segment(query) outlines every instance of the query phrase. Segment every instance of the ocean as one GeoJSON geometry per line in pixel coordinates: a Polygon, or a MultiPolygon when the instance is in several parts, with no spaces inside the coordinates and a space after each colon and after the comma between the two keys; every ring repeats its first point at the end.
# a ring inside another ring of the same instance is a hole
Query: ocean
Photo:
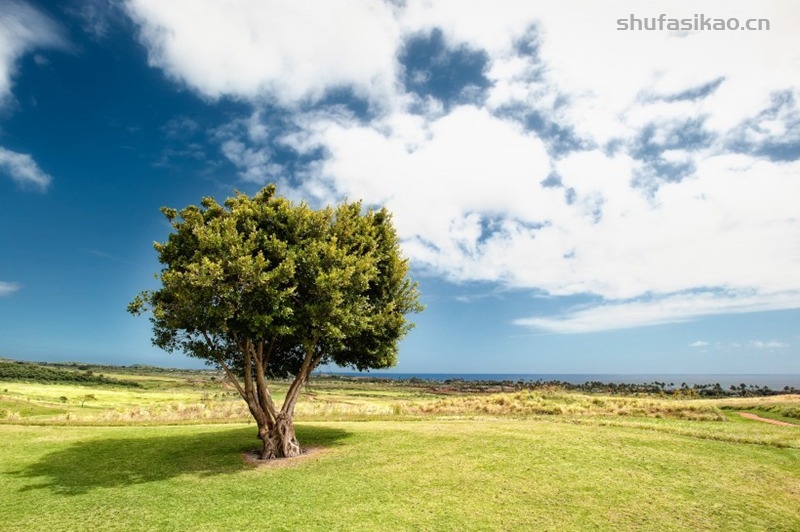
{"type": "Polygon", "coordinates": [[[336,375],[352,377],[364,377],[398,379],[408,379],[415,378],[433,381],[440,381],[460,379],[467,381],[532,381],[557,381],[578,384],[590,382],[637,384],[660,382],[680,387],[684,383],[690,387],[707,384],[718,384],[726,389],[743,384],[769,388],[777,391],[789,386],[800,390],[800,374],[633,374],[500,374],[484,373],[478,374],[444,373],[348,372],[319,372],[320,375],[336,375]]]}

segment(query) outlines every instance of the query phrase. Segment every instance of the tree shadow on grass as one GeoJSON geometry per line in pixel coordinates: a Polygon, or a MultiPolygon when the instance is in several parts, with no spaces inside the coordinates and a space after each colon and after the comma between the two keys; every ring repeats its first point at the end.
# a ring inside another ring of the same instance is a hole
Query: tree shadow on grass
{"type": "MultiPolygon", "coordinates": [[[[109,488],[167,480],[181,475],[212,476],[236,473],[251,468],[242,460],[242,452],[257,448],[260,442],[255,438],[255,428],[251,427],[226,430],[217,430],[192,434],[156,435],[137,438],[134,429],[125,436],[102,439],[91,439],[70,444],[65,448],[50,453],[21,470],[10,474],[33,481],[19,491],[50,489],[57,493],[68,495],[80,495],[97,488],[109,488]]],[[[303,446],[330,447],[351,435],[346,431],[324,427],[297,425],[297,438],[303,446]]]]}

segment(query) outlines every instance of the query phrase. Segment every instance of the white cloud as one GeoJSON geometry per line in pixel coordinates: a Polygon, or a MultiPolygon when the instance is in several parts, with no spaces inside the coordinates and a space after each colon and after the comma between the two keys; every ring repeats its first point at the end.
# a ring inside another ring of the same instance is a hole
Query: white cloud
{"type": "Polygon", "coordinates": [[[748,344],[749,346],[759,350],[767,350],[784,349],[790,346],[786,343],[773,340],[769,341],[752,340],[748,344]]]}
{"type": "Polygon", "coordinates": [[[148,49],[150,65],[163,69],[166,73],[210,98],[229,96],[258,99],[274,98],[282,104],[293,104],[303,100],[320,98],[328,88],[349,86],[361,94],[379,99],[393,88],[396,64],[394,55],[397,48],[399,35],[391,4],[364,0],[291,2],[244,0],[178,0],[167,2],[159,0],[132,0],[126,3],[127,12],[140,26],[140,40],[148,49]]]}
{"type": "Polygon", "coordinates": [[[520,319],[518,324],[559,332],[581,332],[679,321],[715,314],[800,307],[800,224],[795,199],[800,197],[800,161],[770,160],[764,150],[774,143],[794,142],[800,97],[800,49],[784,45],[800,31],[800,6],[790,1],[746,2],[574,2],[567,10],[561,2],[409,1],[399,5],[353,0],[346,5],[321,2],[183,1],[130,0],[126,10],[138,24],[152,64],[208,98],[228,96],[250,100],[256,109],[267,100],[296,111],[299,103],[320,102],[328,90],[345,87],[374,104],[370,119],[319,106],[290,116],[291,132],[274,131],[256,112],[219,139],[224,154],[241,169],[241,178],[259,183],[282,176],[285,169],[273,161],[275,143],[304,155],[325,154],[299,174],[303,194],[331,202],[345,196],[385,205],[393,211],[406,253],[419,269],[456,281],[495,281],[511,288],[536,289],[555,296],[593,294],[605,302],[557,317],[520,319]],[[402,85],[398,61],[406,38],[439,28],[448,46],[485,52],[488,61],[485,73],[492,86],[468,105],[420,97],[402,85]],[[711,17],[768,18],[773,24],[769,32],[617,32],[615,19],[634,16],[690,18],[697,12],[711,17]]]}
{"type": "Polygon", "coordinates": [[[645,301],[638,300],[608,303],[602,305],[579,309],[560,316],[552,317],[534,317],[518,319],[514,323],[521,325],[556,333],[582,333],[668,323],[677,323],[708,315],[724,313],[740,313],[787,309],[800,307],[800,291],[793,293],[766,294],[720,293],[710,293],[676,294],[660,297],[655,297],[645,301]]]}
{"type": "MultiPolygon", "coordinates": [[[[601,143],[635,134],[646,117],[694,116],[707,117],[707,125],[712,131],[723,134],[768,105],[773,91],[791,89],[797,95],[797,50],[781,44],[799,29],[800,6],[790,1],[762,2],[755,11],[750,2],[728,2],[723,6],[718,3],[678,1],[638,3],[624,2],[576,2],[567,10],[560,3],[514,5],[517,28],[528,21],[540,28],[539,59],[544,69],[526,69],[519,64],[516,68],[517,75],[505,76],[500,68],[493,70],[503,95],[525,99],[529,87],[527,102],[532,105],[541,94],[557,93],[570,102],[558,112],[559,121],[574,126],[578,133],[601,143]],[[678,18],[691,17],[697,12],[712,17],[767,18],[773,22],[770,32],[697,31],[685,34],[663,31],[616,31],[616,19],[629,17],[632,12],[640,18],[657,16],[662,13],[678,18]],[[680,100],[666,101],[652,98],[675,96],[719,79],[724,80],[713,94],[695,101],[680,100]],[[542,79],[527,80],[524,73],[532,70],[538,72],[542,79]]],[[[436,2],[441,12],[439,19],[459,19],[460,2],[436,2]]],[[[521,59],[498,46],[492,58],[496,66],[521,59]]],[[[453,31],[453,35],[479,39],[465,32],[453,31]]],[[[503,102],[503,98],[495,94],[495,106],[503,102]]],[[[513,39],[520,32],[509,32],[506,39],[513,39]]]]}
{"type": "Polygon", "coordinates": [[[271,154],[269,149],[255,149],[248,147],[243,143],[235,140],[227,140],[220,146],[223,153],[233,164],[242,169],[239,174],[242,179],[246,181],[264,184],[270,180],[274,181],[280,179],[283,169],[280,165],[271,162],[271,154]]]}
{"type": "Polygon", "coordinates": [[[64,47],[65,43],[59,27],[50,19],[32,7],[25,3],[12,0],[3,0],[0,4],[0,105],[10,95],[13,75],[15,71],[15,63],[21,56],[35,49],[45,47],[64,47]]]}
{"type": "MultiPolygon", "coordinates": [[[[0,4],[0,108],[7,104],[11,97],[12,79],[15,72],[15,64],[21,56],[33,50],[48,47],[62,48],[66,46],[61,30],[52,20],[27,4],[11,0],[2,0],[0,4]]],[[[46,189],[52,178],[42,171],[30,155],[14,152],[0,146],[0,170],[10,176],[13,180],[22,185],[32,185],[41,189],[46,189]]],[[[47,60],[37,55],[37,64],[47,60]]]]}
{"type": "Polygon", "coordinates": [[[541,139],[523,132],[518,124],[495,117],[485,110],[470,106],[461,106],[442,117],[429,119],[411,114],[395,114],[368,126],[346,119],[315,120],[307,137],[295,140],[295,149],[307,151],[323,146],[331,155],[313,168],[312,172],[328,184],[328,188],[351,197],[384,204],[396,214],[395,221],[408,253],[421,262],[427,262],[438,271],[456,279],[501,277],[506,274],[485,261],[492,254],[485,248],[493,241],[489,234],[512,236],[526,227],[551,217],[560,209],[557,190],[542,190],[538,183],[549,173],[548,157],[541,139]]]}
{"type": "Polygon", "coordinates": [[[31,185],[43,190],[47,188],[52,179],[49,175],[42,171],[30,155],[18,153],[0,147],[0,170],[8,175],[19,184],[23,186],[31,185]]]}
{"type": "Polygon", "coordinates": [[[7,296],[19,290],[22,287],[16,283],[0,281],[0,297],[7,296]]]}
{"type": "Polygon", "coordinates": [[[713,344],[705,341],[699,340],[689,344],[690,347],[697,348],[701,348],[702,352],[706,352],[708,348],[712,348],[718,351],[728,352],[733,351],[739,351],[743,349],[754,349],[758,351],[770,351],[781,350],[789,347],[788,343],[772,340],[767,341],[759,340],[751,340],[745,343],[739,342],[716,342],[713,344]]]}

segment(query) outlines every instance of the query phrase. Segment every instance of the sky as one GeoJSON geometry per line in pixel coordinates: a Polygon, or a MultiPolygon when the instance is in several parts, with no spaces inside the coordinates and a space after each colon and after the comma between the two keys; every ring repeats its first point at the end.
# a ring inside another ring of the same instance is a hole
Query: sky
{"type": "Polygon", "coordinates": [[[153,348],[148,319],[127,314],[126,304],[141,290],[157,288],[158,261],[152,243],[165,240],[171,228],[158,209],[196,204],[206,195],[222,200],[238,190],[251,194],[272,182],[284,196],[319,207],[347,198],[389,208],[426,308],[400,347],[398,372],[499,373],[800,373],[800,4],[792,0],[710,2],[415,0],[272,1],[268,0],[81,0],[45,1],[0,0],[0,357],[47,361],[75,361],[190,367],[200,362],[153,348]]]}

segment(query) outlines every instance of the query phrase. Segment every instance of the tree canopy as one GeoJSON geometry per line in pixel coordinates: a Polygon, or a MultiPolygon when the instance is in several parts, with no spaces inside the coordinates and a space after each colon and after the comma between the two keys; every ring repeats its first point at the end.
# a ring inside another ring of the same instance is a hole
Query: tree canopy
{"type": "Polygon", "coordinates": [[[364,209],[360,202],[348,202],[318,210],[276,195],[276,187],[270,184],[252,197],[238,192],[221,206],[210,196],[181,210],[161,208],[174,229],[166,242],[154,244],[163,268],[159,275],[161,289],[141,292],[128,306],[132,314],[152,311],[153,343],[170,352],[182,352],[221,367],[249,406],[264,444],[262,458],[292,456],[300,452],[294,433],[293,411],[303,383],[319,364],[331,363],[360,370],[390,367],[396,363],[399,340],[413,327],[404,316],[421,310],[417,285],[408,278],[408,262],[402,258],[390,214],[385,210],[364,209]],[[272,400],[267,381],[268,377],[295,377],[280,408],[272,400]]]}

